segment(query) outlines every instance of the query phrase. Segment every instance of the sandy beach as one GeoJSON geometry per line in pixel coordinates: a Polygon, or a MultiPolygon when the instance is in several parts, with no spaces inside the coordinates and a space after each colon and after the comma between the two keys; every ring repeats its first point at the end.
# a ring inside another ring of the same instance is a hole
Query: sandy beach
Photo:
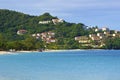
{"type": "Polygon", "coordinates": [[[14,54],[21,53],[19,54],[26,53],[36,52],[38,51],[17,51],[13,52],[5,51],[0,51],[0,55],[10,54],[14,54]]]}
{"type": "MultiPolygon", "coordinates": [[[[41,52],[55,52],[68,51],[79,51],[92,50],[104,50],[102,49],[75,49],[63,50],[57,50],[47,49],[41,52]]],[[[13,52],[5,51],[0,51],[0,55],[11,54],[16,54],[20,53],[19,54],[29,53],[36,52],[40,52],[38,51],[17,51],[13,52]]]]}
{"type": "Polygon", "coordinates": [[[67,49],[69,50],[65,49],[61,50],[56,50],[48,49],[42,52],[55,52],[68,51],[84,51],[86,49],[67,49]]]}
{"type": "MultiPolygon", "coordinates": [[[[27,53],[38,52],[40,51],[17,51],[13,52],[5,51],[0,51],[0,55],[11,54],[21,53],[19,54],[27,53]]],[[[52,50],[48,49],[41,52],[57,52],[64,51],[68,51],[68,50],[52,50]]],[[[70,51],[72,50],[69,50],[69,52],[70,51]]]]}
{"type": "Polygon", "coordinates": [[[9,54],[11,53],[7,51],[0,51],[0,55],[9,54]]]}

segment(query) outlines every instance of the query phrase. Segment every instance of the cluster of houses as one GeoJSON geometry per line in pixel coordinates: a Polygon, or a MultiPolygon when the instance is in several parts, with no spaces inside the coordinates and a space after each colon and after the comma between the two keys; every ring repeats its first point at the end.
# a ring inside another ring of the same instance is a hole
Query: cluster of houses
{"type": "Polygon", "coordinates": [[[47,24],[51,23],[55,24],[59,23],[63,23],[65,21],[62,19],[52,19],[52,20],[40,21],[39,20],[39,24],[47,24]]]}
{"type": "Polygon", "coordinates": [[[55,37],[55,33],[50,31],[48,32],[46,32],[33,34],[31,35],[37,39],[41,38],[41,39],[47,43],[53,43],[57,41],[57,39],[55,37]]]}
{"type": "MultiPolygon", "coordinates": [[[[32,34],[32,37],[35,37],[36,39],[40,39],[40,38],[47,43],[54,43],[58,40],[55,38],[55,33],[50,31],[49,32],[45,32],[41,33],[32,34]]],[[[22,30],[18,30],[17,33],[19,35],[23,35],[27,33],[27,30],[21,29],[22,30]]]]}
{"type": "Polygon", "coordinates": [[[104,43],[105,39],[107,39],[109,37],[113,38],[114,37],[120,37],[120,32],[118,31],[112,30],[108,30],[110,29],[105,27],[101,29],[97,28],[92,29],[94,30],[94,34],[90,34],[86,36],[79,36],[75,37],[75,40],[79,42],[79,44],[80,42],[82,46],[86,46],[97,47],[101,47],[105,45],[105,41],[104,43]]]}
{"type": "MultiPolygon", "coordinates": [[[[77,36],[75,37],[75,41],[77,41],[83,46],[90,46],[96,48],[101,47],[105,45],[105,42],[104,41],[108,38],[120,37],[120,32],[118,31],[112,30],[108,30],[110,29],[105,27],[100,29],[98,28],[92,28],[93,32],[93,34],[85,35],[87,36],[77,36]]],[[[38,39],[40,38],[47,43],[54,43],[58,40],[55,38],[55,33],[51,31],[47,32],[40,33],[32,34],[32,37],[36,37],[34,38],[38,39]]],[[[22,35],[27,33],[27,30],[21,29],[23,30],[18,30],[17,33],[18,35],[22,35]]],[[[54,24],[57,24],[59,21],[59,19],[54,19],[52,20],[54,24]]]]}

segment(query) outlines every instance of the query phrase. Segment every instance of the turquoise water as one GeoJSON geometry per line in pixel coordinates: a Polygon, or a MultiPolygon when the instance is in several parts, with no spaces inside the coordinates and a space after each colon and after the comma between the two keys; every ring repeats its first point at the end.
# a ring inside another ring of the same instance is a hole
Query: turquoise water
{"type": "Polygon", "coordinates": [[[120,50],[85,50],[82,51],[70,51],[52,52],[43,52],[39,53],[23,54],[7,55],[0,55],[0,80],[120,80],[120,50]]]}

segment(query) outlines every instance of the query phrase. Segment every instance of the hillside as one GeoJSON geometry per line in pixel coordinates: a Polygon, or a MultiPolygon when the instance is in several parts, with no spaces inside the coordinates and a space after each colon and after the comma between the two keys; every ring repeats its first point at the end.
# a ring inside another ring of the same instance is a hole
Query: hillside
{"type": "Polygon", "coordinates": [[[87,30],[86,26],[82,23],[77,23],[79,24],[74,23],[70,23],[65,21],[65,20],[57,18],[57,17],[50,15],[50,13],[45,13],[39,16],[34,16],[10,10],[0,9],[0,50],[7,50],[11,49],[22,50],[27,50],[46,49],[89,49],[93,48],[112,49],[120,49],[120,33],[119,31],[111,30],[107,28],[100,29],[97,27],[88,28],[87,30]]]}
{"type": "MultiPolygon", "coordinates": [[[[39,21],[51,20],[55,18],[58,18],[56,17],[51,16],[49,13],[44,13],[43,15],[39,16],[32,16],[22,13],[14,11],[6,10],[0,10],[0,33],[2,33],[6,35],[13,36],[11,35],[16,35],[16,33],[19,29],[23,29],[27,30],[29,34],[35,33],[48,31],[53,30],[56,32],[59,32],[59,35],[60,33],[62,37],[64,35],[66,37],[68,36],[69,37],[71,33],[68,32],[71,32],[73,30],[73,26],[75,31],[73,32],[78,32],[75,30],[79,30],[74,28],[76,27],[79,27],[80,25],[80,28],[85,25],[82,24],[78,24],[78,25],[70,23],[65,22],[65,23],[55,25],[53,24],[52,23],[43,25],[44,24],[39,24],[39,21]],[[58,31],[61,30],[63,31],[58,31]],[[65,31],[66,30],[68,31],[65,31]]],[[[82,35],[80,34],[75,33],[72,37],[78,35],[82,35]]]]}

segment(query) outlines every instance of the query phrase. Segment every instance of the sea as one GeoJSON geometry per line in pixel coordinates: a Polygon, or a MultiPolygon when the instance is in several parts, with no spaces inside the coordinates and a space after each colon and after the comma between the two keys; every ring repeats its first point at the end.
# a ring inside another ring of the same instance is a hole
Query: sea
{"type": "Polygon", "coordinates": [[[0,80],[120,80],[120,50],[66,50],[64,51],[40,52],[22,53],[17,53],[2,55],[0,55],[0,80]]]}

